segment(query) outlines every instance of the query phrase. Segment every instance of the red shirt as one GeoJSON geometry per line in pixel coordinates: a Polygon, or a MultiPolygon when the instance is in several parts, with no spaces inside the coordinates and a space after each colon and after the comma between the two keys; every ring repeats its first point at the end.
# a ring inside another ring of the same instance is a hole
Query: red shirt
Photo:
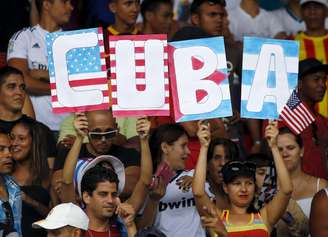
{"type": "Polygon", "coordinates": [[[110,237],[108,236],[113,237],[119,237],[121,236],[118,228],[116,227],[118,226],[112,226],[110,229],[110,233],[107,232],[109,231],[104,232],[100,232],[94,231],[89,229],[89,230],[85,232],[84,237],[110,237]]]}

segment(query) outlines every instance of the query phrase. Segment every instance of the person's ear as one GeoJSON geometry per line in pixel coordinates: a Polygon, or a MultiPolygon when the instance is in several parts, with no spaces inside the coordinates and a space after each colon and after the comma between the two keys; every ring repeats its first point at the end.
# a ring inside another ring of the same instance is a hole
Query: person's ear
{"type": "Polygon", "coordinates": [[[225,194],[228,194],[228,189],[227,184],[223,183],[222,188],[223,186],[223,190],[225,194]]]}
{"type": "Polygon", "coordinates": [[[117,10],[116,2],[117,1],[113,0],[109,2],[108,7],[111,12],[115,14],[117,10]]]}
{"type": "Polygon", "coordinates": [[[91,198],[88,192],[86,192],[86,191],[82,193],[82,201],[86,204],[90,204],[90,198],[91,198]]]}
{"type": "Polygon", "coordinates": [[[145,18],[146,22],[151,22],[153,20],[154,14],[153,12],[148,11],[146,12],[145,13],[145,18]]]}
{"type": "Polygon", "coordinates": [[[169,145],[165,142],[162,142],[161,145],[161,149],[163,154],[168,154],[169,149],[169,145]]]}
{"type": "Polygon", "coordinates": [[[197,26],[201,25],[200,24],[200,22],[199,15],[197,14],[192,14],[191,17],[191,21],[192,25],[197,26]]]}

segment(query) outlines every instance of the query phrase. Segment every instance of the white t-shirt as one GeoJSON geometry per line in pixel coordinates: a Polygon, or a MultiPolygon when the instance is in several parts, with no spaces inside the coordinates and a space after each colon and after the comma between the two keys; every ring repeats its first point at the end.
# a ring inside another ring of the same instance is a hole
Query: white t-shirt
{"type": "MultiPolygon", "coordinates": [[[[48,70],[48,65],[47,54],[45,37],[48,32],[42,28],[38,24],[37,26],[22,29],[22,30],[15,33],[12,37],[9,42],[7,56],[7,61],[12,58],[19,58],[27,60],[29,69],[48,70]]],[[[52,113],[51,98],[50,94],[43,96],[31,96],[31,98],[36,116],[36,119],[41,122],[48,126],[52,130],[57,131],[59,130],[59,126],[62,121],[68,114],[60,114],[60,115],[52,113]]]]}
{"type": "Polygon", "coordinates": [[[228,12],[229,26],[231,32],[234,36],[236,41],[242,41],[244,36],[256,36],[261,37],[272,38],[278,33],[284,30],[281,24],[274,15],[263,9],[260,9],[259,14],[254,18],[247,13],[239,6],[236,7],[228,12]]]}
{"type": "MultiPolygon", "coordinates": [[[[192,176],[194,171],[184,171],[168,184],[165,196],[160,200],[157,212],[156,220],[154,225],[167,236],[172,237],[205,237],[205,230],[201,227],[200,217],[196,208],[191,188],[188,192],[182,192],[176,184],[176,180],[185,175],[192,176]]],[[[208,191],[208,184],[206,187],[207,193],[212,197],[215,196],[208,191]]]]}

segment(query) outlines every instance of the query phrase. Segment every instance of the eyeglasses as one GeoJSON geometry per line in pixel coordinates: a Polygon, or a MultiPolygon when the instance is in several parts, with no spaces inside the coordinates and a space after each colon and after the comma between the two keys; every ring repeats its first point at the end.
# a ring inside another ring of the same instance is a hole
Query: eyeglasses
{"type": "Polygon", "coordinates": [[[113,138],[117,135],[118,131],[116,128],[115,130],[111,130],[106,132],[89,132],[88,135],[90,139],[95,140],[102,140],[103,138],[107,139],[105,140],[113,138]]]}

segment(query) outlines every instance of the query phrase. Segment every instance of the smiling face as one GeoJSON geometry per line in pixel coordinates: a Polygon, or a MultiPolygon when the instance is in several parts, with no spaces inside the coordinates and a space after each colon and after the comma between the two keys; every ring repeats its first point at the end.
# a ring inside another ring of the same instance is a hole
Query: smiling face
{"type": "Polygon", "coordinates": [[[183,170],[185,167],[185,161],[188,157],[190,153],[188,146],[188,139],[187,135],[183,134],[183,135],[179,137],[176,141],[171,144],[167,144],[166,142],[162,143],[161,145],[163,152],[163,158],[169,165],[174,171],[183,170]]]}
{"type": "Polygon", "coordinates": [[[223,180],[221,171],[223,166],[229,161],[229,160],[225,151],[224,145],[217,145],[214,147],[213,154],[213,158],[210,159],[208,163],[208,168],[209,178],[215,183],[219,185],[220,184],[222,184],[223,180]]]}
{"type": "Polygon", "coordinates": [[[231,204],[241,208],[248,208],[252,201],[254,197],[255,191],[255,183],[253,179],[249,177],[236,177],[233,181],[227,184],[222,185],[226,194],[227,193],[231,204]]]}
{"type": "Polygon", "coordinates": [[[15,125],[11,132],[10,136],[12,141],[12,153],[14,160],[19,161],[21,161],[27,159],[32,145],[32,138],[30,132],[28,128],[21,124],[16,124],[18,125],[15,125]]]}
{"type": "Polygon", "coordinates": [[[277,139],[277,144],[281,155],[283,159],[288,170],[289,171],[293,171],[297,169],[301,169],[301,158],[303,155],[304,150],[299,145],[296,141],[296,139],[295,135],[290,133],[285,133],[287,134],[280,134],[277,139]]]}

